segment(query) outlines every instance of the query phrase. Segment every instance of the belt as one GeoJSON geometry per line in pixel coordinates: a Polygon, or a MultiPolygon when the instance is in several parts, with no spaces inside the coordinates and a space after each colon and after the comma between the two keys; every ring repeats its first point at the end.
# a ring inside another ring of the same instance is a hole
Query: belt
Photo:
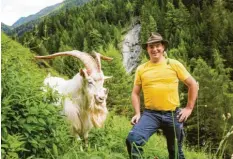
{"type": "Polygon", "coordinates": [[[177,107],[175,110],[168,110],[164,111],[162,110],[158,110],[146,109],[145,107],[144,111],[149,112],[159,113],[163,114],[168,113],[173,113],[177,112],[180,108],[177,107]]]}

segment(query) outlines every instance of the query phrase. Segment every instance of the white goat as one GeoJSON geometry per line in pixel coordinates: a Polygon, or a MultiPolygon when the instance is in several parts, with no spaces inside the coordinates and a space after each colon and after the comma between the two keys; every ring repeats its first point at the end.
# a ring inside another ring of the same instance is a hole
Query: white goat
{"type": "Polygon", "coordinates": [[[107,78],[103,73],[101,69],[101,64],[100,59],[106,60],[110,61],[112,58],[104,56],[100,54],[95,52],[95,57],[93,57],[87,53],[75,50],[73,51],[61,52],[46,56],[36,56],[37,59],[48,59],[53,58],[57,56],[73,56],[78,58],[85,64],[85,69],[80,69],[80,72],[71,79],[69,80],[64,80],[63,78],[55,77],[48,77],[44,80],[44,84],[47,85],[60,94],[64,97],[64,112],[70,122],[72,126],[73,132],[78,137],[80,137],[84,139],[86,146],[87,144],[88,134],[92,127],[101,127],[106,119],[108,111],[106,107],[106,101],[108,92],[106,88],[103,87],[104,81],[107,78]]]}

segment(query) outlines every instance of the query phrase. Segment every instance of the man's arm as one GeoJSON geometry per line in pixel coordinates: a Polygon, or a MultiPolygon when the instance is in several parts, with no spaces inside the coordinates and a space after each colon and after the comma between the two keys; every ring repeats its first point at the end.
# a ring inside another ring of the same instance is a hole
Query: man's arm
{"type": "Polygon", "coordinates": [[[132,99],[132,104],[134,108],[135,112],[135,114],[132,118],[131,120],[131,124],[137,124],[141,116],[140,111],[140,96],[141,86],[139,85],[134,85],[131,97],[132,99]]]}
{"type": "Polygon", "coordinates": [[[178,116],[179,120],[179,122],[183,122],[187,120],[187,118],[191,115],[193,108],[194,108],[198,93],[198,85],[194,78],[191,76],[185,80],[184,83],[187,85],[188,89],[188,101],[186,107],[183,109],[181,111],[178,116]]]}

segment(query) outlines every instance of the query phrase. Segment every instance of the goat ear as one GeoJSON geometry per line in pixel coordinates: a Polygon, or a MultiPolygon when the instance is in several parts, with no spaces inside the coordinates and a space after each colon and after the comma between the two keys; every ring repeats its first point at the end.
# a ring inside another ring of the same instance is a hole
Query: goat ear
{"type": "Polygon", "coordinates": [[[79,69],[81,70],[79,71],[81,76],[84,78],[86,78],[86,74],[84,70],[83,69],[79,69]]]}
{"type": "Polygon", "coordinates": [[[104,76],[104,80],[112,78],[114,76],[104,76]]]}

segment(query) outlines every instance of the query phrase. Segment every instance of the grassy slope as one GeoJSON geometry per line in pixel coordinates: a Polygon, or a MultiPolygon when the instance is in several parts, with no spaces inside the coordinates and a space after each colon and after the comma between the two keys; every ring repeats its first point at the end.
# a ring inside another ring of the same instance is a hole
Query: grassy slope
{"type": "Polygon", "coordinates": [[[64,151],[63,145],[68,145],[69,139],[65,122],[63,118],[59,113],[60,109],[51,104],[55,100],[47,93],[42,93],[41,88],[44,79],[47,74],[45,70],[39,69],[37,65],[37,60],[34,59],[34,56],[29,49],[24,47],[11,39],[4,34],[1,34],[2,41],[1,42],[2,53],[1,68],[2,85],[1,90],[1,126],[1,153],[3,158],[26,158],[30,156],[47,158],[52,155],[58,155],[57,150],[62,154],[63,149],[64,151]]]}
{"type": "MultiPolygon", "coordinates": [[[[60,158],[63,159],[70,159],[74,158],[79,159],[118,159],[127,159],[127,152],[125,144],[125,139],[132,126],[130,124],[130,120],[123,116],[119,116],[112,114],[110,114],[104,128],[92,130],[90,134],[89,143],[89,147],[87,150],[83,150],[81,146],[79,141],[74,142],[69,151],[60,158]]],[[[144,146],[144,150],[145,158],[149,158],[153,159],[156,155],[160,159],[167,159],[168,154],[166,147],[166,142],[164,137],[156,134],[152,136],[148,143],[144,146]]],[[[185,146],[184,147],[184,151],[186,158],[191,159],[207,159],[211,158],[206,154],[202,152],[196,152],[192,150],[185,146]]]]}
{"type": "Polygon", "coordinates": [[[37,72],[34,74],[39,73],[38,75],[43,75],[40,79],[42,81],[45,75],[45,72],[38,69],[38,68],[36,65],[36,61],[33,56],[34,56],[30,51],[28,48],[22,47],[22,45],[14,41],[4,34],[2,32],[1,36],[2,40],[1,42],[2,52],[2,73],[7,73],[3,71],[7,70],[9,68],[6,68],[9,64],[11,64],[15,62],[15,66],[19,65],[25,68],[25,71],[29,69],[27,68],[30,68],[37,72]]]}

